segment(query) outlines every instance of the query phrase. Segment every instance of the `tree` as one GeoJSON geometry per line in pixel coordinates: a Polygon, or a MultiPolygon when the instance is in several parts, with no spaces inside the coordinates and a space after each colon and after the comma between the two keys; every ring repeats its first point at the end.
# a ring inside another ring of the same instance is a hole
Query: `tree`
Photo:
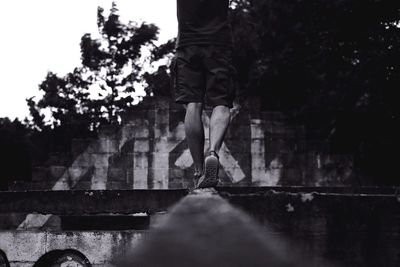
{"type": "Polygon", "coordinates": [[[400,3],[395,1],[354,0],[346,1],[336,1],[318,0],[312,1],[235,0],[233,14],[234,32],[236,44],[234,54],[242,87],[249,94],[261,97],[264,109],[284,111],[299,122],[307,125],[313,138],[324,138],[330,141],[332,150],[338,153],[353,153],[357,159],[357,166],[364,172],[380,183],[393,183],[395,179],[390,179],[399,145],[397,128],[400,113],[394,93],[400,81],[400,3]]]}
{"type": "MultiPolygon", "coordinates": [[[[27,137],[31,143],[30,147],[34,165],[42,165],[47,159],[51,152],[61,152],[67,155],[70,151],[72,138],[96,138],[98,128],[102,125],[118,125],[120,121],[120,115],[140,100],[135,91],[138,85],[146,86],[146,79],[157,82],[152,77],[158,75],[157,72],[153,74],[144,71],[143,64],[159,64],[173,49],[173,40],[159,47],[154,44],[158,37],[158,29],[155,25],[143,23],[139,24],[132,22],[125,24],[120,21],[117,6],[113,3],[109,15],[104,15],[104,10],[100,7],[98,8],[97,19],[99,34],[96,38],[89,34],[83,35],[80,42],[82,64],[63,77],[50,71],[39,86],[42,96],[27,99],[31,117],[27,124],[31,131],[27,137]]],[[[149,84],[146,91],[150,94],[153,87],[149,84]]]]}
{"type": "Polygon", "coordinates": [[[46,126],[46,118],[43,114],[45,109],[50,115],[51,128],[61,128],[77,133],[83,129],[94,131],[102,124],[119,124],[121,113],[136,103],[139,97],[135,95],[135,87],[144,81],[142,65],[150,58],[144,58],[143,53],[144,49],[149,49],[151,61],[162,59],[167,51],[164,46],[156,47],[153,42],[157,40],[158,29],[155,25],[143,23],[139,25],[132,22],[124,24],[120,21],[116,4],[113,3],[108,17],[104,16],[104,10],[98,7],[97,21],[100,37],[96,39],[89,34],[85,34],[81,39],[81,56],[82,66],[77,67],[65,76],[60,78],[56,73],[49,72],[38,88],[44,93],[42,98],[37,101],[31,98],[28,102],[33,120],[31,124],[42,131],[46,126]]]}

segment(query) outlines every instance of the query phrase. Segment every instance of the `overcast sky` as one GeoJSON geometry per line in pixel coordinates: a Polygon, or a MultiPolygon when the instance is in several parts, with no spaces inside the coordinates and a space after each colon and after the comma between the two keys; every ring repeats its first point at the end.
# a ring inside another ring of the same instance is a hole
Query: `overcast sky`
{"type": "MultiPolygon", "coordinates": [[[[108,11],[113,0],[11,0],[0,2],[0,34],[1,38],[0,47],[0,117],[23,118],[29,115],[25,99],[38,94],[38,85],[45,77],[47,71],[52,71],[62,75],[70,71],[80,64],[80,49],[79,45],[81,36],[85,33],[97,33],[96,18],[97,7],[101,6],[108,11]]],[[[176,12],[176,0],[116,0],[122,22],[134,21],[138,22],[143,21],[154,23],[160,27],[160,41],[165,41],[176,36],[177,29],[176,12]]]]}

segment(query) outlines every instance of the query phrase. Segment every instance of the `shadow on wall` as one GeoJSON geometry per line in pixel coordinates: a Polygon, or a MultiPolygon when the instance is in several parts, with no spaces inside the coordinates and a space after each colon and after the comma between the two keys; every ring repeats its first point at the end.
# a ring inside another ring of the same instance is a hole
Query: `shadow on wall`
{"type": "Polygon", "coordinates": [[[8,260],[5,253],[1,250],[0,251],[0,267],[10,267],[8,260]]]}
{"type": "Polygon", "coordinates": [[[47,267],[64,266],[65,264],[68,266],[75,266],[90,267],[92,266],[88,259],[84,255],[78,251],[70,249],[65,250],[54,250],[47,253],[40,258],[32,267],[47,267]]]}

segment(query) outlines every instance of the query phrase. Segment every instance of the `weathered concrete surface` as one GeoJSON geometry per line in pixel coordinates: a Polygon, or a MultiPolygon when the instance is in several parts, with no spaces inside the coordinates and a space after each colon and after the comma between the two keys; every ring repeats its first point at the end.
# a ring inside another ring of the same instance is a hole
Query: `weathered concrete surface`
{"type": "Polygon", "coordinates": [[[70,249],[80,251],[90,262],[93,266],[107,266],[114,261],[118,260],[127,255],[127,251],[138,245],[142,240],[145,234],[143,231],[129,231],[109,232],[105,231],[99,232],[56,232],[12,231],[0,231],[0,248],[5,252],[12,267],[31,266],[42,256],[51,251],[59,249],[61,250],[70,249]]]}
{"type": "MultiPolygon", "coordinates": [[[[193,174],[192,161],[185,139],[184,126],[183,122],[185,113],[183,106],[174,104],[172,99],[164,97],[148,97],[124,116],[122,127],[105,128],[100,129],[99,138],[94,140],[74,140],[71,153],[51,155],[45,166],[36,166],[33,171],[33,183],[17,183],[9,185],[11,191],[31,189],[40,190],[94,189],[98,190],[109,189],[152,189],[185,188],[192,183],[191,175],[193,174]]],[[[296,124],[280,112],[261,112],[259,100],[249,99],[237,112],[232,112],[232,121],[220,150],[221,168],[221,181],[222,185],[261,186],[292,185],[317,185],[322,186],[351,184],[353,176],[353,161],[350,155],[335,155],[325,150],[326,142],[310,140],[304,127],[296,124]]],[[[208,110],[202,114],[207,137],[210,113],[208,110]]]]}
{"type": "Polygon", "coordinates": [[[346,193],[342,188],[341,193],[302,192],[298,189],[293,190],[297,193],[255,190],[251,193],[244,194],[233,190],[229,193],[225,191],[219,193],[233,205],[242,209],[268,227],[272,227],[274,236],[289,238],[291,247],[304,247],[304,254],[313,259],[325,258],[342,266],[352,267],[357,266],[363,267],[388,266],[395,267],[400,266],[400,197],[387,187],[381,195],[377,189],[374,193],[373,187],[366,190],[376,194],[362,194],[363,189],[358,189],[358,194],[351,193],[352,189],[346,193]]]}
{"type": "MultiPolygon", "coordinates": [[[[39,214],[82,215],[111,213],[128,214],[144,212],[148,214],[165,211],[189,193],[187,189],[169,189],[167,190],[90,190],[44,191],[2,192],[0,192],[0,214],[8,214],[18,212],[19,214],[35,212],[39,214]],[[71,206],[71,203],[80,203],[76,205],[71,206]]],[[[228,193],[240,197],[247,198],[254,194],[261,195],[272,191],[294,193],[298,192],[315,193],[325,193],[329,195],[338,194],[338,198],[347,194],[355,196],[368,194],[369,196],[378,195],[385,195],[392,196],[399,190],[394,187],[293,187],[218,187],[217,190],[222,194],[228,193]]],[[[17,216],[14,220],[18,220],[17,216]]]]}
{"type": "Polygon", "coordinates": [[[126,214],[130,214],[143,212],[148,213],[152,213],[164,211],[177,202],[189,192],[184,189],[176,190],[111,190],[101,191],[97,190],[91,191],[36,191],[14,192],[0,192],[0,214],[13,213],[11,212],[29,213],[71,215],[79,215],[113,213],[126,214]]]}
{"type": "MultiPolygon", "coordinates": [[[[71,153],[50,155],[49,161],[43,166],[36,166],[33,170],[33,182],[14,182],[9,185],[9,191],[40,190],[90,190],[141,189],[166,189],[187,188],[193,185],[193,163],[185,140],[184,125],[183,121],[185,113],[183,106],[174,104],[172,99],[164,97],[153,98],[149,97],[124,115],[121,127],[104,127],[100,129],[98,140],[74,140],[71,153]]],[[[334,155],[324,149],[326,143],[308,139],[305,129],[302,125],[296,125],[280,112],[263,112],[257,99],[249,99],[239,111],[232,112],[232,121],[221,148],[220,155],[220,185],[251,186],[303,185],[317,186],[345,185],[354,183],[353,161],[350,155],[334,155]]],[[[40,228],[47,224],[51,216],[30,214],[21,224],[24,228],[40,228]]],[[[206,136],[208,136],[210,110],[206,110],[203,115],[206,136]]],[[[206,148],[209,140],[206,139],[206,148]]]]}
{"type": "Polygon", "coordinates": [[[1,250],[0,251],[0,267],[9,267],[9,262],[7,257],[5,253],[1,250]]]}
{"type": "MultiPolygon", "coordinates": [[[[400,266],[400,197],[396,188],[314,188],[289,187],[257,188],[230,187],[217,189],[219,194],[234,206],[241,208],[269,230],[265,240],[288,239],[287,245],[291,249],[303,248],[302,253],[313,262],[310,266],[322,266],[315,263],[324,258],[343,266],[353,267],[400,266]]],[[[247,216],[227,205],[226,201],[215,195],[191,195],[180,204],[186,208],[186,212],[178,207],[172,210],[172,215],[163,213],[167,208],[167,203],[160,213],[150,213],[151,230],[168,223],[167,230],[161,232],[161,237],[167,239],[170,231],[179,232],[179,242],[189,242],[192,238],[196,247],[207,243],[207,238],[212,238],[211,244],[216,243],[222,247],[236,242],[238,247],[231,250],[235,253],[242,248],[242,235],[238,235],[241,225],[251,221],[247,216]],[[194,229],[195,233],[182,235],[187,229],[194,229]],[[202,226],[208,221],[213,225],[209,229],[202,226]],[[225,241],[225,236],[232,236],[233,241],[225,241]],[[232,219],[232,214],[237,214],[239,219],[232,219]]],[[[51,250],[72,248],[82,252],[85,256],[95,261],[98,266],[105,266],[113,259],[105,259],[114,253],[125,252],[129,240],[136,240],[131,235],[138,232],[123,232],[91,231],[87,232],[4,231],[0,233],[0,249],[6,252],[9,259],[17,263],[13,266],[29,266],[38,258],[51,250]],[[95,245],[106,246],[106,250],[96,249],[95,245]],[[111,249],[107,247],[111,243],[117,245],[111,249]],[[95,254],[100,252],[103,256],[95,254]],[[86,247],[90,252],[85,252],[86,247]]],[[[105,195],[100,191],[59,191],[57,192],[31,192],[14,196],[14,202],[2,202],[8,198],[1,198],[0,205],[5,212],[15,212],[30,205],[38,212],[49,211],[49,207],[56,212],[66,212],[70,214],[84,215],[88,212],[96,213],[105,211],[103,206],[111,209],[121,203],[117,210],[123,213],[133,211],[129,204],[140,205],[130,198],[135,192],[110,191],[105,195]],[[125,202],[116,197],[119,193],[126,194],[125,202]],[[78,201],[79,197],[83,197],[82,201],[78,201]]],[[[174,195],[169,201],[173,204],[188,194],[186,191],[177,191],[178,195],[174,195]]],[[[173,252],[180,255],[190,255],[185,249],[173,252]]],[[[228,253],[227,249],[221,249],[223,253],[228,253]]],[[[249,225],[246,230],[255,229],[249,225]]],[[[200,248],[200,254],[206,253],[200,248]]]]}
{"type": "Polygon", "coordinates": [[[391,197],[395,195],[400,195],[400,187],[378,187],[374,186],[364,187],[359,186],[355,187],[349,186],[319,187],[295,186],[286,186],[264,187],[244,187],[234,186],[222,187],[220,186],[216,188],[218,192],[223,193],[230,193],[236,195],[236,196],[245,195],[251,196],[251,194],[257,194],[259,195],[263,193],[273,192],[273,191],[285,193],[323,193],[331,195],[335,194],[340,195],[354,195],[352,196],[365,195],[373,196],[380,195],[386,195],[391,197]]]}
{"type": "Polygon", "coordinates": [[[314,266],[301,260],[292,249],[289,253],[283,243],[274,237],[244,213],[233,207],[226,201],[211,191],[202,190],[186,197],[174,207],[155,231],[149,235],[148,239],[134,249],[129,261],[125,266],[155,267],[159,266],[170,267],[182,266],[201,267],[207,266],[224,267],[241,267],[250,266],[254,267],[299,266],[314,266]]]}

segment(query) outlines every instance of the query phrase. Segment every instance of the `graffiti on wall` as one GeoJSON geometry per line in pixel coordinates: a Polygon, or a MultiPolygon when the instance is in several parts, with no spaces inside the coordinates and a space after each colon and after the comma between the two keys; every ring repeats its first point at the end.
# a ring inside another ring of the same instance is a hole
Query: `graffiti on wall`
{"type": "MultiPolygon", "coordinates": [[[[94,190],[127,189],[152,189],[185,188],[192,183],[193,171],[192,167],[193,163],[186,143],[183,120],[184,116],[184,111],[181,107],[177,107],[166,98],[152,99],[145,105],[139,105],[133,113],[127,117],[125,122],[119,130],[110,134],[100,134],[98,139],[90,142],[86,147],[54,182],[51,190],[90,189],[94,190]],[[80,186],[83,180],[87,181],[86,185],[80,186]]],[[[322,185],[326,175],[322,173],[321,155],[307,152],[296,156],[298,148],[298,134],[290,130],[288,126],[275,118],[260,116],[260,112],[250,112],[246,110],[239,113],[233,113],[231,125],[228,131],[220,152],[220,179],[222,185],[253,186],[272,186],[290,184],[301,185],[307,184],[322,185]]],[[[29,214],[19,228],[36,228],[45,224],[50,216],[29,214]]],[[[207,137],[210,120],[208,112],[203,113],[203,123],[207,137]]],[[[334,174],[340,178],[351,174],[351,169],[346,164],[342,171],[334,174]]],[[[208,138],[204,147],[208,146],[208,138]]]]}

